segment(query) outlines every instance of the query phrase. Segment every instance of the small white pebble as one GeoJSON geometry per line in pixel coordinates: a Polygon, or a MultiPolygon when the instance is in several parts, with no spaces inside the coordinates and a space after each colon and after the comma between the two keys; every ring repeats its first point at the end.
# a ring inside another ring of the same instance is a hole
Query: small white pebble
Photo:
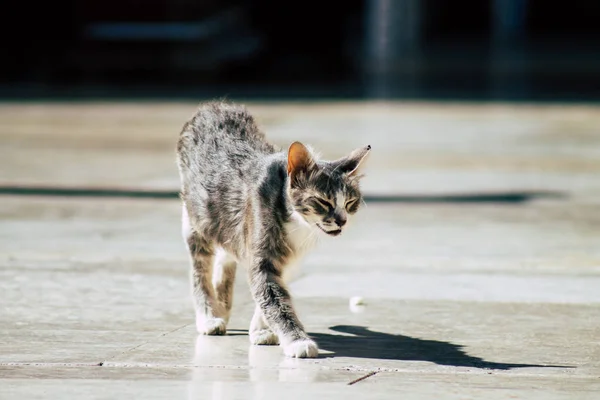
{"type": "Polygon", "coordinates": [[[350,306],[358,306],[365,305],[365,302],[363,297],[357,296],[355,296],[350,298],[350,306]]]}
{"type": "Polygon", "coordinates": [[[351,312],[356,313],[363,313],[365,310],[365,302],[363,298],[359,296],[355,296],[350,298],[349,304],[349,308],[351,312]]]}

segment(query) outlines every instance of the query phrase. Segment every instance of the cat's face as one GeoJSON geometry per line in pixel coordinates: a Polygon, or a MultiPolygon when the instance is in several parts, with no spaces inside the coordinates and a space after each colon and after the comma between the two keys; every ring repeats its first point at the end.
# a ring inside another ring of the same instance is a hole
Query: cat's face
{"type": "Polygon", "coordinates": [[[289,193],[295,209],[309,224],[317,226],[324,233],[331,236],[337,236],[347,227],[350,219],[358,210],[362,201],[362,195],[359,187],[360,171],[370,150],[370,146],[355,150],[350,155],[339,160],[330,162],[314,160],[309,150],[299,142],[295,142],[290,148],[288,155],[289,193]]]}

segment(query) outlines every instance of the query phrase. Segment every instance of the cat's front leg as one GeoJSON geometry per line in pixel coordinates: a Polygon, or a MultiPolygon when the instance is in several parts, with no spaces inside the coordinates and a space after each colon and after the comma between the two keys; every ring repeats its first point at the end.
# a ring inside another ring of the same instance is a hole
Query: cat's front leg
{"type": "Polygon", "coordinates": [[[252,294],[257,305],[271,330],[277,335],[286,355],[290,357],[305,358],[314,358],[318,356],[318,346],[306,333],[294,310],[289,293],[282,280],[280,272],[270,260],[260,259],[255,261],[249,270],[252,294]]]}

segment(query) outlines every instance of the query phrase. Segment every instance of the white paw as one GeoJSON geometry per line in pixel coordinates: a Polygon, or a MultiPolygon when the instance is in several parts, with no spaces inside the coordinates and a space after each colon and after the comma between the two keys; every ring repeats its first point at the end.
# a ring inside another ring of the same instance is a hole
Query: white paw
{"type": "Polygon", "coordinates": [[[196,325],[198,333],[205,335],[226,335],[226,321],[221,318],[212,318],[208,319],[196,319],[196,325]]]}
{"type": "Polygon", "coordinates": [[[285,355],[289,357],[300,358],[314,358],[318,357],[318,349],[317,344],[313,341],[309,339],[303,339],[294,341],[284,347],[284,351],[285,355]]]}
{"type": "Polygon", "coordinates": [[[269,329],[261,329],[261,330],[250,332],[250,342],[255,345],[279,345],[279,339],[277,335],[269,329]]]}

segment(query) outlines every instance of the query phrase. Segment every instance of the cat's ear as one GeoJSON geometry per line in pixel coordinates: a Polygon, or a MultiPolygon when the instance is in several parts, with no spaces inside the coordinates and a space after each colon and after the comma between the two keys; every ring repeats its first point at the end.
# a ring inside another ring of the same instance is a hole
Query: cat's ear
{"type": "Polygon", "coordinates": [[[293,178],[298,172],[306,172],[315,166],[315,162],[308,148],[301,143],[296,141],[290,145],[288,152],[288,156],[287,171],[289,176],[293,178]]]}
{"type": "Polygon", "coordinates": [[[351,176],[359,174],[364,166],[369,154],[372,146],[368,145],[367,146],[354,150],[351,154],[341,159],[334,162],[336,169],[338,169],[343,173],[345,173],[351,176]]]}

